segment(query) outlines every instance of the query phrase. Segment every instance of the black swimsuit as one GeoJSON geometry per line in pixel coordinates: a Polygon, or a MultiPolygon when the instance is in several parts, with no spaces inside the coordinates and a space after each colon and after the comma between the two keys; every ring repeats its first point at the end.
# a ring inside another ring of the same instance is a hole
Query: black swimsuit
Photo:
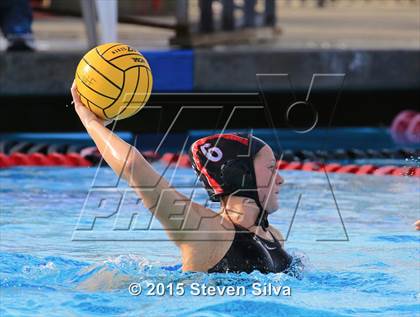
{"type": "Polygon", "coordinates": [[[207,271],[210,273],[214,273],[218,272],[223,273],[232,272],[236,273],[243,272],[250,273],[256,269],[262,273],[277,273],[285,271],[289,266],[292,260],[292,259],[283,249],[279,241],[270,233],[275,241],[270,241],[262,238],[252,232],[241,226],[234,224],[235,230],[235,236],[229,249],[223,258],[214,266],[207,271]]]}

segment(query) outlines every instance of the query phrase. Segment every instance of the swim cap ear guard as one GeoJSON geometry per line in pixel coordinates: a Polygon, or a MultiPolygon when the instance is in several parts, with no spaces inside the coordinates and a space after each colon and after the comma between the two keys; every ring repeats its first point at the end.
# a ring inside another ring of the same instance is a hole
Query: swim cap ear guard
{"type": "Polygon", "coordinates": [[[190,150],[190,155],[193,168],[203,182],[211,200],[219,202],[221,197],[232,195],[251,198],[259,206],[260,211],[255,223],[256,226],[261,225],[265,231],[269,225],[267,217],[268,213],[264,209],[261,204],[259,199],[253,162],[256,155],[262,147],[266,144],[261,140],[252,136],[246,136],[239,134],[221,134],[200,139],[193,143],[190,150]],[[218,152],[217,156],[212,152],[218,152]]]}
{"type": "Polygon", "coordinates": [[[260,212],[256,220],[255,225],[257,226],[261,225],[265,232],[268,227],[269,223],[267,218],[268,214],[264,209],[260,202],[257,189],[256,178],[252,159],[248,158],[236,158],[228,161],[222,165],[220,174],[224,185],[228,192],[234,193],[234,195],[251,198],[255,201],[260,210],[260,212]]]}
{"type": "Polygon", "coordinates": [[[229,190],[226,191],[233,192],[239,190],[255,189],[256,187],[255,179],[252,171],[249,166],[249,161],[248,163],[245,159],[241,159],[233,159],[226,162],[222,165],[220,174],[223,181],[223,185],[229,190]]]}

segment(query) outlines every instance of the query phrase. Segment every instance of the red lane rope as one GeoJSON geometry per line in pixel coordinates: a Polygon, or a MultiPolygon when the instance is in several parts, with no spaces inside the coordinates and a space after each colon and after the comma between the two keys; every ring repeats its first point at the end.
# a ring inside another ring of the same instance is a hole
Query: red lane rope
{"type": "Polygon", "coordinates": [[[6,155],[2,153],[0,153],[0,168],[4,168],[12,166],[13,164],[12,160],[6,155]]]}
{"type": "Polygon", "coordinates": [[[12,162],[13,165],[22,166],[28,166],[33,165],[28,155],[22,153],[16,152],[9,156],[9,157],[12,162]]]}
{"type": "Polygon", "coordinates": [[[358,170],[354,173],[360,175],[367,174],[371,174],[378,168],[372,165],[361,165],[358,170]]]}
{"type": "MultiPolygon", "coordinates": [[[[402,176],[407,176],[420,177],[420,168],[416,167],[382,166],[380,167],[372,165],[358,165],[350,164],[344,165],[336,163],[329,163],[325,164],[317,162],[290,162],[279,160],[277,163],[277,169],[282,170],[297,170],[321,172],[336,173],[349,173],[357,175],[379,175],[402,176]]],[[[86,167],[94,165],[81,154],[75,153],[62,154],[60,153],[51,153],[46,155],[41,153],[36,153],[28,154],[16,152],[9,156],[0,152],[0,168],[6,168],[16,166],[57,166],[80,167],[86,167]]],[[[158,160],[166,164],[175,164],[181,167],[191,167],[190,157],[185,154],[180,155],[175,153],[166,153],[161,156],[153,152],[144,152],[144,156],[152,160],[158,160]]]]}
{"type": "Polygon", "coordinates": [[[84,167],[91,166],[94,165],[78,153],[70,153],[66,154],[56,153],[51,153],[46,155],[41,153],[36,153],[28,154],[16,152],[8,156],[3,153],[0,153],[0,168],[5,168],[15,166],[57,166],[80,167],[84,167]]]}
{"type": "Polygon", "coordinates": [[[360,166],[356,165],[350,164],[351,165],[346,165],[342,166],[335,171],[335,173],[351,173],[355,174],[358,171],[359,167],[360,166]]]}
{"type": "MultiPolygon", "coordinates": [[[[411,176],[420,177],[420,168],[414,167],[384,166],[380,167],[372,165],[358,165],[350,164],[344,165],[336,163],[329,163],[325,164],[317,162],[290,162],[279,160],[277,163],[277,170],[297,170],[310,171],[334,173],[349,173],[359,175],[379,175],[402,176],[411,176]]],[[[165,153],[160,159],[160,161],[166,164],[176,164],[181,167],[191,167],[191,163],[189,159],[188,155],[178,155],[171,153],[165,153]]]]}
{"type": "Polygon", "coordinates": [[[45,155],[41,153],[34,153],[29,155],[29,158],[34,165],[39,166],[46,166],[53,165],[53,163],[50,158],[49,158],[45,155]]]}
{"type": "Polygon", "coordinates": [[[324,166],[324,170],[327,172],[331,172],[329,173],[335,172],[343,166],[337,163],[329,163],[331,164],[327,164],[324,166]]]}
{"type": "Polygon", "coordinates": [[[80,166],[85,167],[92,166],[92,163],[79,154],[77,153],[68,153],[67,156],[67,158],[71,161],[73,165],[71,166],[80,166]]]}

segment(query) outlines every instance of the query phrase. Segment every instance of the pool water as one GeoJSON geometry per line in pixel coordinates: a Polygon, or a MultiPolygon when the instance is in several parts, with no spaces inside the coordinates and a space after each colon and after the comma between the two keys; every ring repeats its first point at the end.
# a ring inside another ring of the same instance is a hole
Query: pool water
{"type": "MultiPolygon", "coordinates": [[[[126,184],[119,184],[114,191],[101,186],[116,184],[116,178],[109,168],[66,169],[58,168],[15,168],[0,170],[1,190],[1,234],[0,271],[1,295],[0,316],[224,316],[418,316],[420,309],[420,269],[419,265],[420,235],[414,229],[413,222],[420,217],[420,178],[381,176],[359,176],[348,174],[330,174],[289,171],[281,172],[286,181],[280,193],[280,210],[269,217],[271,222],[287,236],[286,249],[306,265],[300,279],[284,274],[224,274],[182,273],[180,269],[180,254],[175,246],[162,231],[145,232],[141,230],[125,232],[108,231],[116,215],[98,220],[95,225],[93,238],[79,229],[90,224],[88,209],[94,204],[94,195],[88,196],[89,187],[105,188],[102,193],[108,191],[110,198],[117,191],[127,191],[126,184]],[[148,283],[185,283],[187,292],[182,296],[164,296],[130,295],[127,288],[131,282],[148,283]],[[188,292],[194,282],[205,285],[242,286],[247,290],[246,296],[194,296],[188,292]],[[254,282],[269,285],[291,287],[291,296],[257,296],[250,291],[254,282]],[[142,237],[148,237],[150,241],[142,241],[142,237]]],[[[196,180],[191,169],[179,169],[175,171],[171,168],[164,175],[171,175],[173,184],[187,195],[196,180]]],[[[129,203],[123,208],[137,208],[138,225],[150,215],[139,205],[129,203]]],[[[200,189],[193,199],[204,204],[207,198],[204,190],[200,189]]],[[[156,165],[162,173],[165,167],[156,165]]]]}

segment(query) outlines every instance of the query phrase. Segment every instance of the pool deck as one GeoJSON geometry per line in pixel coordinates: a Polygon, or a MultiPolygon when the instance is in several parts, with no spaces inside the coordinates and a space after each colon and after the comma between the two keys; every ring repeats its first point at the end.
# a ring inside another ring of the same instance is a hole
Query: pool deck
{"type": "MultiPolygon", "coordinates": [[[[329,74],[345,76],[344,89],[351,90],[394,89],[420,89],[420,54],[420,2],[397,1],[356,1],[346,6],[344,0],[335,5],[320,9],[310,6],[279,5],[278,25],[283,33],[270,43],[222,46],[181,51],[182,58],[173,52],[177,49],[168,45],[174,31],[123,24],[119,24],[119,41],[129,44],[144,52],[148,59],[155,59],[152,68],[156,81],[154,92],[177,91],[196,91],[205,92],[224,91],[235,92],[260,90],[257,74],[283,74],[287,74],[296,89],[307,91],[314,74],[329,74]],[[161,61],[167,54],[167,64],[162,65],[161,61]],[[182,83],[178,88],[174,83],[182,83]]],[[[83,25],[80,18],[36,17],[33,27],[37,42],[38,51],[34,53],[8,53],[0,51],[0,95],[66,95],[79,59],[88,48],[83,25]]],[[[280,81],[275,77],[266,77],[265,90],[284,91],[290,89],[289,79],[280,81]]],[[[337,81],[319,81],[320,89],[337,89],[337,81]]],[[[5,47],[5,41],[0,39],[0,49],[5,47]]]]}

